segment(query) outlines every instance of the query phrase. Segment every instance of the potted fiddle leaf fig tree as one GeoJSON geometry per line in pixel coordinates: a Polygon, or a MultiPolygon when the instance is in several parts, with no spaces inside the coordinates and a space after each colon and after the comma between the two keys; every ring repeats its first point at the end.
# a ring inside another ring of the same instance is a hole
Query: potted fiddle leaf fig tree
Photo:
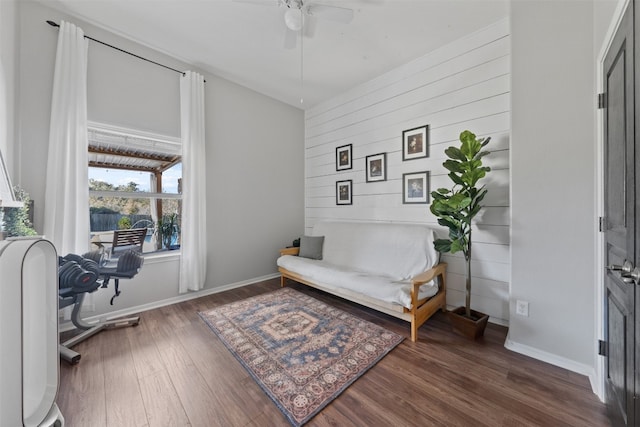
{"type": "Polygon", "coordinates": [[[465,306],[454,309],[448,313],[454,330],[474,339],[483,335],[489,316],[471,309],[471,297],[472,221],[482,208],[481,202],[487,193],[485,186],[478,186],[478,181],[484,177],[490,171],[489,167],[483,165],[482,159],[490,152],[482,150],[490,141],[490,137],[478,139],[472,132],[465,130],[460,135],[460,147],[449,147],[444,151],[448,159],[442,164],[449,172],[448,176],[453,183],[452,189],[442,188],[430,193],[433,199],[429,210],[438,218],[439,224],[449,229],[448,239],[436,239],[434,243],[435,249],[441,253],[453,253],[462,252],[466,263],[466,277],[465,306]]]}

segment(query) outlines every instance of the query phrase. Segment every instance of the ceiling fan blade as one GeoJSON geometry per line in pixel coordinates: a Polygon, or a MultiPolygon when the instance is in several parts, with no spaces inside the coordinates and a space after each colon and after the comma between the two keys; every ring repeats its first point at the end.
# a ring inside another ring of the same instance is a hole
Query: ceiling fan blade
{"type": "Polygon", "coordinates": [[[314,36],[316,28],[316,24],[317,20],[315,16],[310,15],[306,15],[305,17],[304,26],[304,36],[310,38],[314,36]]]}
{"type": "Polygon", "coordinates": [[[287,49],[293,49],[295,48],[297,43],[298,33],[288,28],[285,29],[284,40],[284,48],[287,49]]]}
{"type": "Polygon", "coordinates": [[[330,20],[346,24],[351,22],[353,20],[354,14],[353,10],[351,9],[341,7],[324,5],[318,4],[312,4],[307,7],[307,13],[310,15],[320,17],[324,19],[330,20]]]}

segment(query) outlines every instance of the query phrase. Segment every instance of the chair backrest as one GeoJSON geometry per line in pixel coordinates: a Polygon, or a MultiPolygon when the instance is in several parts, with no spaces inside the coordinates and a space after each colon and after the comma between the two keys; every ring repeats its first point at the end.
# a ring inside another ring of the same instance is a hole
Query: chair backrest
{"type": "Polygon", "coordinates": [[[111,251],[111,255],[113,256],[126,250],[133,250],[142,253],[143,249],[143,246],[147,232],[147,228],[137,228],[135,229],[128,229],[116,230],[114,231],[113,240],[111,251]]]}

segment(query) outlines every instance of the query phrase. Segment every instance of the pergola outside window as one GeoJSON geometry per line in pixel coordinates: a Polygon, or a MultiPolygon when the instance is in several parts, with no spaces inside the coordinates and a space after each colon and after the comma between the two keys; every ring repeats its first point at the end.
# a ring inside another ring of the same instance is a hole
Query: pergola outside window
{"type": "Polygon", "coordinates": [[[91,240],[94,246],[109,248],[115,230],[122,229],[147,228],[147,237],[143,247],[144,253],[179,248],[180,242],[181,209],[181,146],[179,138],[175,138],[143,132],[94,124],[90,124],[88,135],[89,179],[90,198],[91,240]]]}

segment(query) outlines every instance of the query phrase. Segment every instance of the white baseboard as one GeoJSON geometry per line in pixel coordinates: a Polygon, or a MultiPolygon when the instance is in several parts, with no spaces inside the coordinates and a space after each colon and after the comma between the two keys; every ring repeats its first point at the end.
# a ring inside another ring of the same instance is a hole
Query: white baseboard
{"type": "Polygon", "coordinates": [[[533,358],[568,370],[588,377],[593,392],[602,400],[602,397],[599,390],[596,373],[595,369],[591,366],[576,362],[572,360],[522,344],[512,341],[508,335],[504,345],[504,347],[510,350],[533,358]]]}
{"type": "MultiPolygon", "coordinates": [[[[279,277],[281,276],[278,272],[273,274],[267,275],[214,288],[204,289],[200,291],[190,292],[166,299],[150,303],[128,308],[90,317],[84,318],[85,321],[89,323],[108,320],[119,317],[128,316],[146,311],[210,295],[241,287],[279,277]]],[[[59,325],[59,331],[62,332],[72,330],[76,327],[69,321],[59,325]]]]}

